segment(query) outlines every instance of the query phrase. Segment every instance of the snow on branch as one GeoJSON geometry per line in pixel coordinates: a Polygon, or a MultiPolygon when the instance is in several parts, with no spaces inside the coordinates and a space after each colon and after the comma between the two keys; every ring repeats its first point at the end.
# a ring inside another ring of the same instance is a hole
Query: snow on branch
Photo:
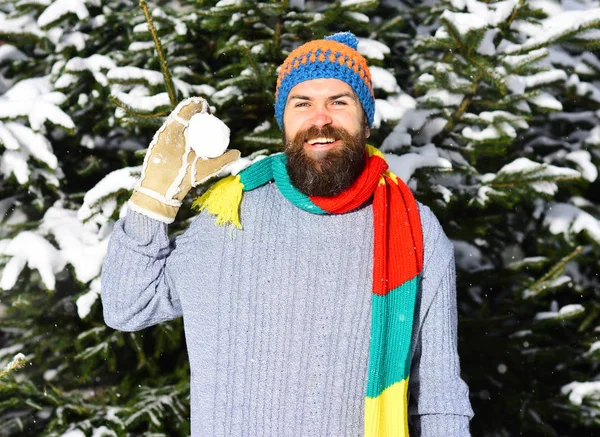
{"type": "Polygon", "coordinates": [[[569,401],[574,405],[581,406],[585,398],[588,398],[596,401],[600,400],[600,381],[580,382],[574,381],[562,387],[560,392],[564,395],[568,395],[569,401]]]}
{"type": "Polygon", "coordinates": [[[86,21],[89,17],[89,12],[86,6],[86,0],[56,0],[46,8],[38,18],[37,21],[38,25],[43,29],[48,28],[71,15],[75,15],[81,21],[86,21]]]}
{"type": "Polygon", "coordinates": [[[576,35],[578,33],[588,29],[600,26],[600,8],[592,9],[568,11],[557,14],[541,21],[539,27],[536,32],[523,43],[508,46],[504,49],[504,53],[509,54],[521,54],[550,45],[559,40],[576,35]]]}
{"type": "Polygon", "coordinates": [[[62,93],[52,90],[49,76],[34,78],[23,80],[17,83],[3,95],[0,98],[0,120],[8,120],[28,117],[31,128],[35,131],[39,131],[46,121],[64,129],[70,131],[74,130],[75,126],[71,118],[63,111],[58,107],[66,100],[66,96],[62,93]]]}
{"type": "Polygon", "coordinates": [[[29,15],[23,15],[15,17],[8,17],[6,13],[0,12],[0,36],[6,36],[8,40],[20,38],[21,39],[25,38],[30,39],[42,39],[46,37],[45,32],[41,31],[35,20],[29,15]]]}
{"type": "Polygon", "coordinates": [[[600,244],[600,221],[590,214],[573,205],[565,203],[555,203],[550,206],[546,212],[543,224],[547,226],[552,234],[563,234],[567,241],[570,241],[574,235],[584,232],[598,244],[600,244]]]}
{"type": "Polygon", "coordinates": [[[31,269],[38,270],[42,282],[48,290],[54,290],[56,286],[56,280],[55,275],[63,270],[67,264],[73,265],[75,275],[78,281],[86,283],[99,275],[102,263],[105,255],[108,242],[108,238],[100,238],[96,233],[85,228],[76,216],[76,211],[68,210],[56,205],[47,211],[37,232],[29,231],[20,232],[15,238],[0,240],[0,255],[11,257],[3,270],[0,282],[0,287],[5,290],[13,288],[19,276],[26,265],[31,269]],[[44,235],[52,235],[58,246],[58,249],[46,239],[44,235]]]}
{"type": "Polygon", "coordinates": [[[17,369],[23,367],[26,363],[26,358],[24,354],[20,353],[14,356],[13,360],[10,361],[0,373],[0,380],[17,369]]]}

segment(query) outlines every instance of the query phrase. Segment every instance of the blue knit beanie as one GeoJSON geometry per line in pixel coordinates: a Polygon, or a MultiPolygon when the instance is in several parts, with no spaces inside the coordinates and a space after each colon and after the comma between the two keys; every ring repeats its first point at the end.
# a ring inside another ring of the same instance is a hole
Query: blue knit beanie
{"type": "Polygon", "coordinates": [[[275,107],[275,115],[281,129],[283,122],[283,114],[289,92],[295,85],[308,80],[324,78],[333,78],[341,80],[348,84],[355,92],[363,108],[370,127],[374,120],[375,101],[369,69],[365,58],[357,52],[358,39],[351,32],[342,32],[326,37],[322,40],[311,41],[292,51],[280,67],[277,83],[275,107]]]}

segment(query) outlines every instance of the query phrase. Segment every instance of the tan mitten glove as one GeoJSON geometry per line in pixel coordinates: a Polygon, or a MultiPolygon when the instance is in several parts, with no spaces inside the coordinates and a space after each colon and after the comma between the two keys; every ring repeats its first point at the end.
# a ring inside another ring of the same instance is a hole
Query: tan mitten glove
{"type": "Polygon", "coordinates": [[[198,157],[190,145],[186,144],[185,131],[192,116],[197,113],[208,113],[208,103],[204,99],[197,97],[191,97],[181,102],[170,115],[154,136],[145,156],[140,180],[129,200],[128,207],[135,211],[157,220],[167,223],[173,222],[183,199],[191,188],[219,173],[225,166],[239,158],[240,152],[236,150],[231,150],[216,158],[208,159],[198,157]]]}

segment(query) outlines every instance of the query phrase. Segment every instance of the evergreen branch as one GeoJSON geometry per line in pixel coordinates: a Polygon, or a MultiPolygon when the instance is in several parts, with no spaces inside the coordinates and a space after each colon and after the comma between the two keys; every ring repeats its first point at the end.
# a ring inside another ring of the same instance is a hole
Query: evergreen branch
{"type": "Polygon", "coordinates": [[[15,356],[12,361],[8,364],[2,372],[0,372],[0,380],[7,376],[12,372],[20,368],[24,367],[25,363],[26,365],[26,360],[25,356],[21,353],[20,353],[16,355],[15,356]]]}
{"type": "Polygon", "coordinates": [[[175,107],[177,102],[176,101],[174,87],[171,76],[168,69],[166,59],[164,55],[160,41],[158,37],[151,18],[147,4],[146,0],[140,0],[140,7],[143,9],[146,20],[147,20],[149,29],[151,33],[160,59],[162,72],[165,79],[165,83],[170,100],[173,107],[175,107]]]}
{"type": "Polygon", "coordinates": [[[120,102],[113,96],[109,97],[115,104],[126,112],[130,115],[137,117],[144,118],[155,118],[165,116],[169,114],[169,112],[167,111],[162,111],[157,113],[147,114],[135,113],[137,112],[133,111],[124,105],[120,102]]]}
{"type": "Polygon", "coordinates": [[[481,76],[478,76],[473,84],[471,92],[465,95],[459,106],[449,119],[448,121],[442,130],[442,132],[446,134],[452,131],[459,120],[467,109],[473,98],[479,86],[481,80],[481,76]]]}
{"type": "Polygon", "coordinates": [[[509,183],[510,182],[502,183],[491,183],[487,185],[493,188],[515,188],[520,186],[534,184],[540,182],[556,182],[576,180],[581,179],[577,177],[560,177],[558,178],[549,178],[527,179],[524,181],[520,181],[509,183]]]}
{"type": "Polygon", "coordinates": [[[536,295],[545,289],[544,283],[559,272],[563,270],[565,265],[578,255],[584,250],[583,246],[577,246],[575,250],[563,258],[547,273],[543,277],[539,279],[529,288],[530,292],[527,294],[530,296],[536,295]]]}
{"type": "Polygon", "coordinates": [[[256,73],[259,84],[259,88],[263,97],[264,97],[268,102],[269,98],[266,92],[266,87],[264,84],[262,72],[252,57],[250,52],[247,46],[244,46],[243,48],[251,66],[256,73]]]}

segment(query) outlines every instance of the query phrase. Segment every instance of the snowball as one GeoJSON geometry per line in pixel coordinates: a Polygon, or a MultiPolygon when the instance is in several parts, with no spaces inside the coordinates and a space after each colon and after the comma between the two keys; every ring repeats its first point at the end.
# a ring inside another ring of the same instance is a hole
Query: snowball
{"type": "Polygon", "coordinates": [[[192,116],[185,132],[186,142],[195,151],[197,155],[203,158],[215,158],[222,155],[226,150],[229,144],[230,138],[230,130],[225,123],[213,115],[208,113],[198,113],[192,116]]]}

